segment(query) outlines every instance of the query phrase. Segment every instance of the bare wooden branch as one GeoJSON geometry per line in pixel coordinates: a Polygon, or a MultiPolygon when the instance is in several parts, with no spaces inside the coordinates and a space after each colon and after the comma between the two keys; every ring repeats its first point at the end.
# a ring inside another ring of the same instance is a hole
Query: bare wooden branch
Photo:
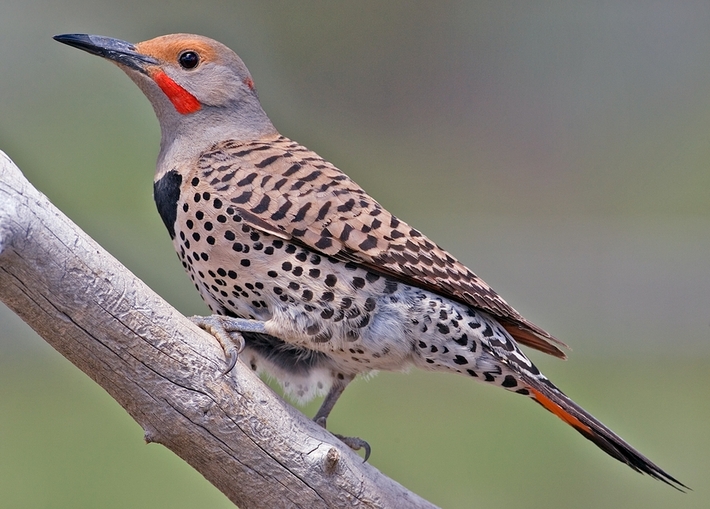
{"type": "Polygon", "coordinates": [[[98,245],[33,188],[7,156],[0,151],[0,299],[58,351],[99,384],[144,428],[146,441],[163,444],[189,463],[242,509],[257,508],[303,507],[308,509],[332,507],[431,508],[435,507],[386,477],[328,433],[278,397],[241,362],[230,377],[221,374],[225,357],[217,342],[177,312],[98,245]]]}

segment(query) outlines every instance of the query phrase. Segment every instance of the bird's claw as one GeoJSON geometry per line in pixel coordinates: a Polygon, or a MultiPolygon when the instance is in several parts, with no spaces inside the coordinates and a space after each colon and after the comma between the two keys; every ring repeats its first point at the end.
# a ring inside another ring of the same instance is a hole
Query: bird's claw
{"type": "Polygon", "coordinates": [[[371,453],[371,447],[368,442],[364,440],[357,437],[348,437],[337,434],[333,435],[339,439],[339,440],[352,449],[358,451],[363,448],[365,452],[363,463],[368,461],[371,453]]]}
{"type": "Polygon", "coordinates": [[[225,350],[226,358],[226,366],[221,374],[226,375],[232,371],[236,365],[238,358],[239,354],[243,348],[243,344],[240,350],[238,347],[231,346],[228,350],[225,350]]]}
{"type": "MultiPolygon", "coordinates": [[[[371,447],[368,442],[364,440],[357,437],[348,437],[338,434],[333,435],[346,445],[355,451],[359,451],[360,449],[364,449],[365,455],[363,462],[367,462],[370,456],[371,452],[371,447]]],[[[326,429],[326,417],[321,416],[314,419],[315,423],[326,429]]]]}
{"type": "Polygon", "coordinates": [[[199,327],[212,335],[218,342],[224,351],[226,358],[226,366],[222,373],[225,375],[232,371],[236,365],[239,355],[243,350],[245,346],[244,340],[239,331],[232,328],[227,328],[230,322],[230,318],[214,315],[209,316],[193,316],[188,318],[199,327]]]}

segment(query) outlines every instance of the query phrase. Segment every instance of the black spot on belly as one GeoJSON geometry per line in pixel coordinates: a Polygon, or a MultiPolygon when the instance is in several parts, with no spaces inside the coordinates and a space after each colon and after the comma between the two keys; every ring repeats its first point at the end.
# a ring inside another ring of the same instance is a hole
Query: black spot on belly
{"type": "Polygon", "coordinates": [[[180,197],[180,187],[182,180],[182,176],[174,170],[171,170],[154,183],[154,199],[156,203],[158,211],[172,239],[176,236],[174,227],[177,213],[177,203],[180,197]]]}
{"type": "Polygon", "coordinates": [[[385,283],[384,293],[387,294],[391,294],[398,290],[398,283],[394,281],[388,279],[385,283]]]}
{"type": "MultiPolygon", "coordinates": [[[[467,346],[468,342],[468,338],[466,334],[463,334],[462,336],[458,338],[454,338],[454,341],[458,344],[462,346],[467,346]]],[[[475,346],[474,348],[473,352],[474,350],[475,352],[475,346]]],[[[474,343],[475,345],[475,340],[474,343]]]]}

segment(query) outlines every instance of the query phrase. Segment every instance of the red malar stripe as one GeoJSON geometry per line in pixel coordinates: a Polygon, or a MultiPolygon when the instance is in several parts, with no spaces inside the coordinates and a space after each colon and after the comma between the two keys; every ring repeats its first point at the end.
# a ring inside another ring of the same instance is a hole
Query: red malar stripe
{"type": "Polygon", "coordinates": [[[186,114],[198,111],[202,106],[195,97],[182,87],[176,83],[162,71],[158,71],[151,75],[153,79],[170,100],[177,111],[181,114],[186,114]]]}

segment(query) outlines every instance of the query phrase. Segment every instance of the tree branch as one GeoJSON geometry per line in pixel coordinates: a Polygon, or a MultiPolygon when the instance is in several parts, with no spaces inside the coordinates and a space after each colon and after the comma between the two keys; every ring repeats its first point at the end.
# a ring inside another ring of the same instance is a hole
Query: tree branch
{"type": "Polygon", "coordinates": [[[380,473],[335,438],[278,397],[240,362],[230,376],[221,375],[225,357],[218,343],[208,334],[200,330],[140,281],[50,203],[46,197],[33,188],[7,156],[0,151],[0,299],[59,352],[103,387],[144,429],[146,441],[163,444],[184,459],[242,509],[293,507],[315,508],[338,507],[390,507],[429,508],[435,507],[380,473]]]}

